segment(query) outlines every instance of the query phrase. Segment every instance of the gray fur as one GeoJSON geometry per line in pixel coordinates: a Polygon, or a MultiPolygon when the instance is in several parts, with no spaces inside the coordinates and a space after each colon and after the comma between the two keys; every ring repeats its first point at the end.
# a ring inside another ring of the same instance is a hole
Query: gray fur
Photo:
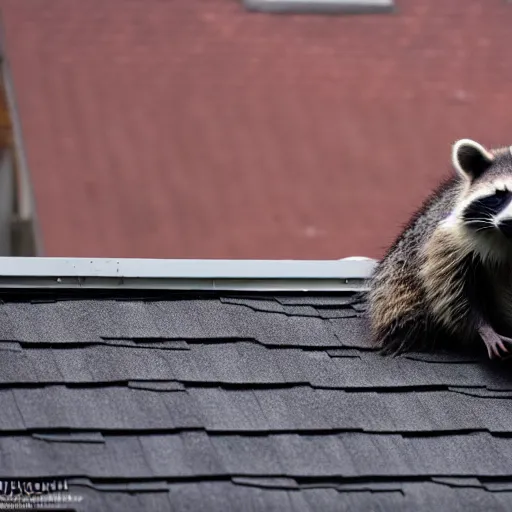
{"type": "Polygon", "coordinates": [[[499,188],[504,180],[512,183],[512,157],[510,151],[496,150],[484,153],[493,157],[488,171],[482,166],[482,157],[475,166],[475,172],[471,173],[471,158],[466,159],[468,148],[459,142],[458,150],[463,157],[459,160],[456,151],[453,158],[458,174],[442,183],[416,212],[386,253],[374,272],[368,296],[368,307],[374,343],[381,345],[385,352],[400,352],[415,348],[429,348],[436,344],[453,341],[467,343],[478,339],[478,328],[485,323],[501,324],[499,318],[493,317],[492,308],[499,305],[505,317],[509,313],[512,321],[512,308],[496,297],[497,292],[512,273],[509,263],[512,259],[512,242],[499,240],[496,229],[484,233],[468,230],[460,219],[460,209],[499,188]],[[443,225],[455,218],[453,225],[446,229],[443,225]]]}

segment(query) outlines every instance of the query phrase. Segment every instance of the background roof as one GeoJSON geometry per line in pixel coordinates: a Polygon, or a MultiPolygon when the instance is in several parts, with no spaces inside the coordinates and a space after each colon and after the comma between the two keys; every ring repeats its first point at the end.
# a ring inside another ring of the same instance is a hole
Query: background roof
{"type": "Polygon", "coordinates": [[[360,304],[349,295],[226,296],[145,293],[122,298],[52,300],[48,293],[12,302],[5,293],[0,308],[0,478],[33,477],[68,477],[72,492],[85,498],[76,510],[269,511],[302,512],[352,510],[509,510],[512,505],[512,393],[510,363],[488,361],[483,344],[478,354],[410,354],[396,358],[379,357],[368,343],[360,304]]]}
{"type": "Polygon", "coordinates": [[[168,2],[157,0],[0,0],[10,60],[47,255],[76,256],[231,258],[336,258],[357,254],[376,257],[429,188],[448,170],[450,144],[459,137],[472,137],[492,145],[510,144],[511,122],[508,110],[512,69],[509,64],[512,5],[502,0],[453,0],[449,2],[397,0],[397,14],[338,17],[310,16],[272,16],[246,12],[237,0],[187,0],[168,2]]]}

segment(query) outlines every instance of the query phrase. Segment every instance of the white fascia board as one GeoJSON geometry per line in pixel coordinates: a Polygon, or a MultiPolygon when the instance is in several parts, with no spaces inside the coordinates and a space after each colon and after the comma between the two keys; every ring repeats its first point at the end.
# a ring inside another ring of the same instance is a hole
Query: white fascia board
{"type": "Polygon", "coordinates": [[[394,0],[243,0],[244,6],[249,10],[271,13],[283,13],[292,14],[296,13],[341,14],[365,14],[389,12],[394,10],[394,0]]]}
{"type": "Polygon", "coordinates": [[[311,260],[185,260],[135,259],[71,258],[50,258],[0,257],[0,289],[31,288],[35,289],[48,288],[138,289],[199,290],[288,291],[337,291],[363,289],[375,266],[375,260],[364,258],[351,258],[321,261],[311,260]]]}

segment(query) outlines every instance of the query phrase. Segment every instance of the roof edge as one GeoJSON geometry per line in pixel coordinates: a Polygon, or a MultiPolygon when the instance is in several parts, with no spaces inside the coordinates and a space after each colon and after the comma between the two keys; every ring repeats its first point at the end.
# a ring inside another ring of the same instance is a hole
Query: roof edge
{"type": "Polygon", "coordinates": [[[354,257],[336,260],[217,260],[181,259],[130,259],[21,257],[0,257],[0,289],[40,289],[44,288],[59,289],[128,289],[265,291],[356,291],[365,289],[367,280],[373,271],[376,261],[369,258],[354,257]]]}

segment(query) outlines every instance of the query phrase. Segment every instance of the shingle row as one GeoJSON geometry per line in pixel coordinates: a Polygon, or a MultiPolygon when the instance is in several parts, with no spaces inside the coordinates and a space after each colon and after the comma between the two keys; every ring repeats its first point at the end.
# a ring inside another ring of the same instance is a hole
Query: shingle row
{"type": "Polygon", "coordinates": [[[509,438],[497,437],[484,433],[438,436],[406,437],[399,435],[355,433],[329,434],[294,434],[242,435],[208,434],[202,430],[176,433],[133,435],[103,435],[103,440],[96,437],[73,440],[69,442],[14,435],[0,437],[0,458],[2,473],[5,477],[29,477],[83,475],[92,478],[126,479],[153,478],[207,478],[233,476],[289,477],[296,478],[410,478],[440,476],[503,477],[509,478],[512,473],[512,444],[509,438]]]}
{"type": "MultiPolygon", "coordinates": [[[[213,339],[206,343],[188,343],[189,350],[159,350],[155,348],[104,345],[84,345],[79,348],[69,348],[55,344],[52,348],[44,347],[2,351],[0,361],[0,384],[15,383],[85,383],[116,382],[132,380],[169,380],[193,383],[221,383],[252,386],[266,384],[270,385],[303,383],[319,388],[355,389],[457,386],[473,387],[478,386],[493,389],[512,390],[512,379],[507,365],[487,362],[422,362],[407,357],[385,358],[377,354],[361,352],[360,357],[332,357],[325,350],[304,350],[296,348],[278,347],[270,348],[251,341],[226,342],[213,339]]],[[[344,355],[354,355],[353,351],[344,355]]]]}
{"type": "Polygon", "coordinates": [[[177,383],[164,382],[154,383],[137,381],[124,386],[70,387],[60,385],[0,390],[0,431],[47,430],[63,429],[103,431],[206,429],[211,432],[272,432],[357,431],[390,433],[395,432],[421,432],[488,431],[496,433],[512,433],[512,409],[508,400],[496,399],[451,391],[385,392],[346,392],[342,390],[314,389],[308,386],[296,386],[289,388],[251,389],[224,389],[217,387],[182,387],[177,383]]]}
{"type": "MultiPolygon", "coordinates": [[[[342,346],[356,343],[353,328],[338,338],[334,332],[339,332],[338,326],[324,319],[337,319],[356,316],[357,312],[348,305],[335,308],[321,309],[306,305],[283,305],[275,300],[258,301],[249,299],[225,299],[221,301],[217,299],[204,300],[146,301],[91,300],[75,301],[59,301],[47,303],[10,303],[0,306],[0,340],[34,342],[59,343],[99,341],[106,338],[160,338],[201,340],[214,338],[255,339],[264,344],[290,346],[342,346]]],[[[353,326],[359,326],[361,322],[354,322],[353,326]]]]}

